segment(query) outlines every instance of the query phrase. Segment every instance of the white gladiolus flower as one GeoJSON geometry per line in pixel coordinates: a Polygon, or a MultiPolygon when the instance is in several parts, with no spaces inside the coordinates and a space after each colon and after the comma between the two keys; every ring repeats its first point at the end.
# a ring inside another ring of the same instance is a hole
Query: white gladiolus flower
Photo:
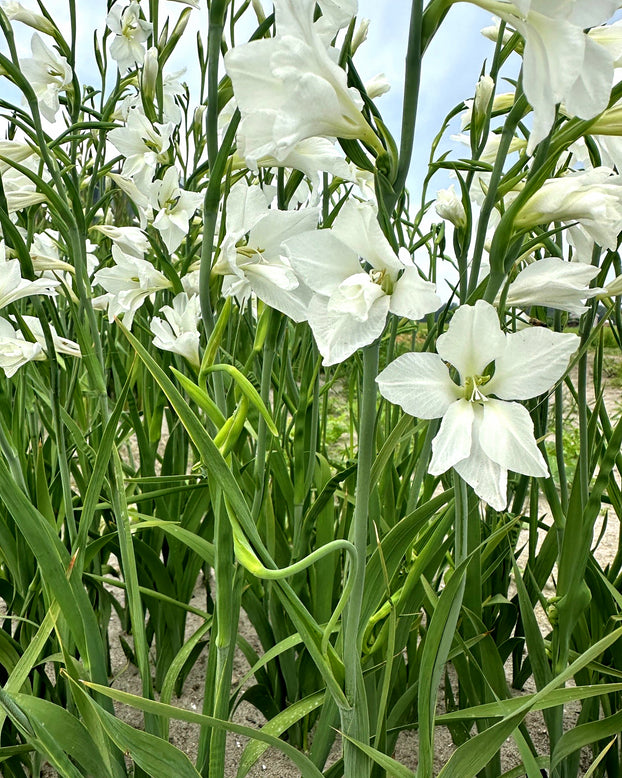
{"type": "Polygon", "coordinates": [[[108,133],[108,139],[126,159],[122,171],[124,177],[132,178],[138,187],[144,189],[151,185],[157,164],[168,161],[168,152],[174,127],[172,123],[161,124],[157,123],[152,124],[139,109],[135,108],[129,112],[126,126],[112,130],[108,133]]]}
{"type": "Polygon", "coordinates": [[[159,231],[170,254],[177,249],[188,232],[189,222],[197,208],[201,207],[204,197],[199,193],[184,190],[179,187],[179,178],[177,169],[172,167],[167,169],[162,180],[154,183],[154,190],[152,194],[152,206],[158,212],[153,222],[153,226],[159,231]]]}
{"type": "Polygon", "coordinates": [[[547,477],[548,470],[534,438],[533,424],[528,412],[522,405],[509,401],[530,399],[550,390],[565,372],[570,358],[581,342],[576,335],[556,333],[544,328],[530,328],[507,334],[501,330],[495,308],[480,299],[474,306],[463,305],[455,313],[446,333],[438,338],[437,353],[411,353],[400,356],[380,373],[377,380],[381,394],[413,416],[423,419],[442,418],[440,429],[433,441],[429,473],[439,475],[453,467],[481,498],[497,510],[503,510],[507,502],[507,470],[537,477],[547,477]],[[453,381],[446,363],[453,365],[459,374],[459,384],[453,381]],[[492,377],[487,369],[492,363],[495,367],[492,377]]]}
{"type": "MultiPolygon", "coordinates": [[[[153,219],[153,214],[149,199],[147,195],[133,180],[119,174],[112,173],[108,173],[108,177],[112,179],[123,192],[127,195],[138,210],[140,224],[142,229],[146,228],[147,223],[153,219]]],[[[148,192],[151,182],[150,178],[143,188],[148,192]]],[[[130,254],[136,252],[126,252],[130,254]]]]}
{"type": "Polygon", "coordinates": [[[127,70],[142,64],[145,54],[144,44],[152,31],[152,24],[140,18],[140,4],[133,0],[127,6],[123,7],[122,0],[117,0],[111,8],[106,18],[106,24],[115,35],[110,50],[111,57],[117,62],[119,70],[122,74],[127,70]]]}
{"type": "Polygon", "coordinates": [[[571,115],[586,119],[593,118],[607,107],[611,90],[613,74],[613,57],[607,49],[585,33],[583,29],[607,22],[619,5],[617,0],[566,0],[562,2],[547,0],[470,0],[475,4],[499,16],[520,33],[525,41],[523,60],[523,84],[526,96],[534,110],[533,127],[529,138],[528,153],[532,153],[536,145],[548,135],[555,117],[555,106],[562,101],[571,115]]]}
{"type": "MultiPolygon", "coordinates": [[[[257,167],[282,167],[293,168],[302,172],[308,177],[315,186],[319,185],[319,172],[327,172],[346,180],[352,180],[350,168],[343,155],[333,142],[325,138],[314,137],[305,139],[295,144],[291,150],[281,161],[267,155],[255,161],[257,167]]],[[[246,167],[246,163],[234,154],[233,162],[234,168],[246,167]]]]}
{"type": "Polygon", "coordinates": [[[32,57],[20,60],[20,67],[33,89],[37,98],[40,112],[48,121],[53,122],[60,107],[59,98],[60,93],[72,85],[72,70],[65,58],[46,45],[37,33],[34,33],[31,41],[32,57]]]}
{"type": "Polygon", "coordinates": [[[282,162],[300,140],[316,136],[362,139],[379,148],[379,141],[361,113],[363,102],[357,91],[347,85],[346,74],[337,64],[313,23],[315,0],[275,0],[277,34],[275,38],[256,40],[232,49],[225,55],[225,67],[232,80],[235,95],[242,115],[238,136],[239,152],[254,166],[261,157],[271,156],[282,162]]]}
{"type": "Polygon", "coordinates": [[[307,319],[307,308],[311,295],[309,290],[299,279],[291,267],[282,244],[289,238],[312,229],[318,222],[318,210],[310,208],[297,211],[282,211],[268,208],[264,195],[258,186],[250,187],[242,180],[233,187],[227,200],[226,231],[218,259],[213,268],[214,273],[224,275],[223,294],[236,297],[242,305],[253,292],[268,305],[284,313],[298,323],[307,319]]]}
{"type": "Polygon", "coordinates": [[[45,34],[53,35],[56,31],[54,25],[43,15],[24,7],[21,3],[16,0],[4,0],[1,7],[7,17],[11,21],[19,21],[45,34]]]}
{"type": "Polygon", "coordinates": [[[370,344],[382,334],[388,313],[416,320],[438,308],[441,304],[433,284],[423,280],[407,252],[403,249],[397,257],[380,228],[374,206],[370,202],[360,203],[350,200],[341,209],[331,229],[307,232],[285,242],[293,268],[315,294],[309,304],[308,319],[326,366],[341,362],[361,347],[370,344]]]}
{"type": "Polygon", "coordinates": [[[198,295],[189,296],[184,292],[175,296],[172,306],[164,306],[160,312],[165,315],[166,321],[159,317],[154,317],[149,324],[154,337],[153,343],[157,348],[179,354],[187,359],[189,363],[198,368],[200,366],[199,347],[200,335],[198,331],[198,323],[201,317],[200,304],[198,295]]]}
{"type": "Polygon", "coordinates": [[[555,221],[566,222],[579,222],[596,243],[605,248],[615,250],[617,246],[618,236],[622,230],[622,179],[607,168],[599,167],[587,172],[566,175],[561,177],[547,180],[519,211],[515,223],[517,227],[529,228],[555,221]]]}
{"type": "Polygon", "coordinates": [[[435,205],[435,209],[438,215],[442,218],[448,220],[456,227],[465,227],[467,222],[466,212],[461,200],[454,191],[454,186],[453,184],[447,189],[437,191],[437,199],[435,205]]]}
{"type": "Polygon", "coordinates": [[[576,262],[568,262],[556,257],[545,257],[526,266],[510,285],[506,299],[506,305],[525,308],[535,305],[557,309],[580,315],[588,310],[583,301],[603,293],[603,288],[590,288],[589,284],[598,273],[600,268],[576,262]]]}
{"type": "Polygon", "coordinates": [[[0,143],[0,173],[4,173],[10,170],[14,170],[9,161],[20,163],[27,159],[34,154],[34,149],[28,144],[23,142],[12,140],[2,140],[0,143]]]}
{"type": "Polygon", "coordinates": [[[115,262],[115,267],[99,269],[94,276],[94,283],[101,285],[108,293],[98,300],[101,307],[107,306],[109,322],[113,322],[115,317],[124,315],[124,325],[130,330],[136,312],[144,302],[146,298],[160,290],[170,288],[171,284],[163,274],[155,269],[151,263],[143,259],[125,254],[114,244],[111,251],[115,262]]]}
{"type": "MultiPolygon", "coordinates": [[[[53,325],[49,324],[49,326],[55,350],[58,353],[80,358],[82,356],[79,344],[69,339],[59,336],[53,325]]],[[[40,345],[43,352],[47,352],[47,345],[41,323],[39,319],[33,316],[26,315],[22,317],[24,322],[30,331],[36,342],[40,345]]]]}
{"type": "Polygon", "coordinates": [[[44,360],[46,357],[40,344],[27,341],[21,331],[15,329],[10,322],[0,317],[0,367],[10,379],[20,367],[33,360],[44,360]]]}
{"type": "Polygon", "coordinates": [[[99,232],[113,241],[123,253],[138,257],[142,259],[149,246],[149,241],[146,235],[142,229],[133,226],[119,227],[113,225],[102,224],[93,226],[89,229],[99,232]]]}
{"type": "Polygon", "coordinates": [[[22,278],[19,259],[6,260],[4,240],[0,242],[0,309],[17,300],[34,295],[46,295],[51,296],[56,294],[56,289],[59,285],[59,281],[51,279],[37,279],[33,281],[22,278]]]}

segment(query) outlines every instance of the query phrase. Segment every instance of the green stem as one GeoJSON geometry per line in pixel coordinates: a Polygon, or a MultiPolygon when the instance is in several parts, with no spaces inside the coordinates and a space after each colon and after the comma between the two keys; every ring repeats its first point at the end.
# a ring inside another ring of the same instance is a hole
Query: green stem
{"type": "MultiPolygon", "coordinates": [[[[344,643],[345,690],[350,709],[341,711],[341,721],[345,733],[364,743],[369,743],[369,725],[365,691],[362,678],[361,658],[363,631],[360,622],[363,596],[369,527],[369,506],[371,474],[374,452],[376,409],[376,377],[378,372],[379,340],[363,349],[363,370],[360,417],[358,439],[359,443],[354,515],[350,531],[350,538],[357,552],[356,569],[353,575],[352,593],[344,613],[344,643]]],[[[367,757],[348,741],[344,741],[344,753],[345,775],[365,778],[370,772],[371,766],[367,757]]]]}

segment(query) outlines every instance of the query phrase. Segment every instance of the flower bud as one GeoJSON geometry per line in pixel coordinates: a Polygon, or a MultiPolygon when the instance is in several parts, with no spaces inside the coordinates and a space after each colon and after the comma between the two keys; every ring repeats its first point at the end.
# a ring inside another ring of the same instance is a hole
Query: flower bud
{"type": "Polygon", "coordinates": [[[495,81],[489,76],[481,76],[475,88],[475,96],[473,109],[475,114],[476,119],[485,117],[495,88],[495,81]]]}
{"type": "Polygon", "coordinates": [[[158,57],[158,48],[152,45],[147,51],[144,58],[141,79],[141,89],[144,100],[151,101],[155,100],[157,78],[159,70],[158,57]]]}
{"type": "Polygon", "coordinates": [[[376,75],[371,79],[365,83],[365,89],[368,96],[372,99],[374,99],[389,91],[391,87],[389,82],[383,73],[381,73],[376,75]]]}
{"type": "Polygon", "coordinates": [[[359,47],[365,42],[367,38],[370,21],[369,19],[365,18],[361,19],[358,27],[355,31],[352,40],[350,48],[351,55],[353,56],[359,47]]]}
{"type": "Polygon", "coordinates": [[[466,213],[462,202],[455,193],[453,185],[448,188],[437,192],[437,200],[435,204],[435,209],[438,215],[442,218],[450,221],[456,228],[462,228],[466,226],[467,220],[466,213]]]}

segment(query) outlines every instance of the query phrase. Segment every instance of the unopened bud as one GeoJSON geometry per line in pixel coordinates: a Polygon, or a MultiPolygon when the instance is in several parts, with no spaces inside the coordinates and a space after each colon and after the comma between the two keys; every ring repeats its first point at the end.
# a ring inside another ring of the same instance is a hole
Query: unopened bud
{"type": "Polygon", "coordinates": [[[141,89],[144,99],[151,101],[155,99],[157,79],[159,70],[158,57],[158,47],[152,46],[146,52],[143,63],[141,81],[141,89]]]}
{"type": "Polygon", "coordinates": [[[383,73],[380,73],[365,83],[365,89],[368,96],[372,99],[374,99],[389,91],[391,87],[390,83],[383,73]]]}
{"type": "Polygon", "coordinates": [[[2,5],[2,9],[10,21],[19,21],[45,34],[54,35],[57,31],[56,27],[45,17],[40,14],[25,8],[21,3],[16,0],[6,0],[2,5]]]}
{"type": "Polygon", "coordinates": [[[359,24],[353,35],[350,48],[351,55],[353,56],[359,47],[365,42],[367,38],[370,21],[369,19],[364,18],[361,19],[359,24]]]}
{"type": "Polygon", "coordinates": [[[437,192],[437,199],[435,205],[435,210],[440,217],[449,221],[457,228],[462,228],[466,226],[467,218],[465,210],[462,202],[455,193],[453,185],[448,188],[437,192]]]}

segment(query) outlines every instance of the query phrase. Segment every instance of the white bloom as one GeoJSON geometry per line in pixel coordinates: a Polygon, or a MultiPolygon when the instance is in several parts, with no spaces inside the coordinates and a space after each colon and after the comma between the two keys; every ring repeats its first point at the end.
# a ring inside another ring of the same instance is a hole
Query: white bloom
{"type": "Polygon", "coordinates": [[[380,229],[375,209],[370,202],[360,203],[350,200],[341,209],[331,229],[314,230],[285,241],[293,268],[308,286],[315,292],[308,309],[308,319],[325,365],[341,362],[361,347],[371,343],[382,334],[388,313],[416,320],[440,307],[440,298],[436,295],[434,284],[424,281],[405,249],[396,255],[380,229]]]}
{"type": "Polygon", "coordinates": [[[582,302],[603,292],[600,288],[590,288],[589,284],[599,271],[598,267],[575,262],[568,262],[556,257],[546,257],[528,265],[519,273],[514,281],[510,284],[506,300],[507,305],[525,308],[536,305],[563,310],[580,315],[588,309],[582,302]]]}
{"type": "MultiPolygon", "coordinates": [[[[151,221],[153,217],[152,208],[148,196],[139,187],[135,181],[119,174],[112,173],[108,173],[108,177],[112,179],[117,185],[130,199],[137,208],[140,222],[142,228],[146,227],[148,221],[151,221]]],[[[144,186],[148,193],[151,180],[148,180],[144,186]]],[[[136,252],[127,252],[131,254],[136,252]]]]}
{"type": "Polygon", "coordinates": [[[462,202],[455,192],[453,184],[447,189],[437,191],[437,199],[435,205],[435,209],[438,215],[442,218],[448,220],[456,227],[462,227],[466,226],[467,220],[466,213],[462,202]]]}
{"type": "Polygon", "coordinates": [[[561,177],[547,180],[534,195],[530,198],[519,212],[515,223],[517,227],[529,228],[541,224],[547,224],[554,221],[569,222],[579,222],[594,240],[604,248],[615,250],[617,246],[618,236],[622,230],[622,185],[620,176],[613,175],[610,169],[599,167],[587,172],[566,175],[561,177]]]}
{"type": "Polygon", "coordinates": [[[126,126],[112,130],[108,133],[108,138],[125,158],[122,172],[124,177],[132,178],[138,187],[144,189],[151,184],[157,164],[168,161],[168,152],[171,142],[171,136],[175,126],[171,123],[162,124],[156,123],[152,124],[139,109],[135,108],[129,112],[126,126]]]}
{"type": "Polygon", "coordinates": [[[0,143],[0,173],[4,173],[10,170],[15,170],[9,162],[12,161],[20,163],[27,159],[34,154],[34,149],[28,144],[23,142],[12,140],[2,140],[0,143]]]}
{"type": "Polygon", "coordinates": [[[151,330],[155,336],[153,342],[156,347],[179,354],[184,357],[195,367],[200,367],[199,348],[200,335],[198,331],[198,323],[201,317],[200,304],[198,295],[189,296],[184,292],[175,296],[172,306],[164,306],[161,310],[167,321],[155,316],[150,323],[151,330]]]}
{"type": "Polygon", "coordinates": [[[245,302],[253,292],[268,305],[284,313],[297,322],[306,320],[307,308],[311,295],[309,290],[299,279],[290,266],[283,244],[288,238],[311,229],[317,224],[318,214],[316,209],[305,209],[298,211],[283,211],[268,208],[263,192],[256,186],[250,187],[242,180],[233,187],[227,200],[226,231],[218,259],[213,268],[214,273],[224,275],[223,294],[236,297],[241,303],[245,302]]]}
{"type": "Polygon", "coordinates": [[[115,35],[110,50],[111,56],[117,63],[121,73],[136,66],[141,65],[144,59],[145,50],[143,45],[152,31],[152,24],[140,18],[140,4],[134,0],[123,8],[122,0],[117,0],[111,8],[106,18],[106,24],[115,35]]]}
{"type": "Polygon", "coordinates": [[[231,49],[225,56],[225,67],[232,80],[235,95],[242,115],[238,140],[240,153],[254,166],[259,159],[268,155],[282,161],[299,141],[313,136],[352,138],[360,138],[378,147],[378,140],[361,113],[362,99],[355,89],[348,87],[345,71],[338,66],[313,24],[314,0],[276,0],[277,37],[253,41],[231,49]]]}
{"type": "Polygon", "coordinates": [[[59,98],[59,93],[71,86],[72,80],[72,71],[65,57],[60,55],[45,44],[38,34],[34,32],[31,42],[32,58],[27,58],[20,60],[20,68],[30,83],[36,95],[41,113],[48,121],[53,122],[60,107],[59,98]]]}
{"type": "Polygon", "coordinates": [[[30,281],[22,277],[19,259],[6,260],[4,241],[0,241],[0,309],[17,300],[34,295],[54,295],[59,284],[58,280],[40,279],[30,281]]]}
{"type": "Polygon", "coordinates": [[[433,455],[429,467],[430,474],[439,475],[453,467],[480,497],[497,510],[503,510],[507,502],[507,470],[537,477],[547,477],[548,470],[534,438],[533,424],[527,410],[520,404],[507,401],[530,399],[550,390],[565,372],[570,357],[580,343],[577,335],[556,333],[544,328],[527,328],[515,333],[506,334],[501,330],[495,309],[481,299],[473,306],[462,305],[455,313],[446,332],[437,341],[438,354],[411,353],[400,356],[379,374],[377,381],[382,395],[403,408],[407,413],[422,419],[443,418],[432,445],[433,455]],[[459,374],[459,385],[453,381],[446,363],[453,365],[459,374]],[[495,368],[491,378],[487,369],[492,363],[495,368]]]}
{"type": "Polygon", "coordinates": [[[548,135],[554,121],[556,105],[563,101],[571,115],[586,119],[593,118],[607,107],[611,90],[613,71],[613,58],[607,49],[585,33],[583,29],[607,22],[618,6],[617,0],[566,0],[562,2],[547,0],[471,0],[477,5],[499,16],[520,33],[525,41],[523,60],[523,84],[526,96],[534,110],[534,119],[527,153],[532,152],[536,145],[548,135]]]}
{"type": "Polygon", "coordinates": [[[124,315],[124,323],[127,328],[131,329],[134,316],[147,297],[162,289],[170,288],[171,284],[163,274],[155,269],[151,263],[143,259],[125,254],[114,244],[111,250],[115,261],[114,267],[106,268],[97,271],[94,276],[94,283],[101,285],[107,292],[100,304],[107,305],[109,321],[113,321],[116,316],[124,315]]]}
{"type": "Polygon", "coordinates": [[[43,15],[24,7],[21,3],[16,0],[4,0],[1,7],[7,17],[11,21],[19,21],[46,34],[53,35],[56,31],[54,25],[43,15]]]}
{"type": "Polygon", "coordinates": [[[113,225],[102,224],[93,226],[89,229],[99,232],[113,241],[123,253],[132,255],[142,259],[149,246],[149,241],[146,235],[142,229],[133,226],[119,227],[113,225]]]}
{"type": "MultiPolygon", "coordinates": [[[[52,324],[48,324],[51,334],[55,350],[58,353],[64,354],[78,358],[82,356],[78,343],[58,335],[57,331],[52,324]]],[[[47,346],[42,326],[40,320],[36,317],[25,315],[22,318],[36,342],[40,345],[43,352],[47,352],[47,346]]]]}
{"type": "Polygon", "coordinates": [[[0,317],[0,368],[4,370],[7,377],[12,377],[18,369],[28,362],[35,360],[44,360],[46,357],[39,343],[26,341],[21,331],[14,329],[10,322],[0,317]]]}
{"type": "MultiPolygon", "coordinates": [[[[288,153],[280,160],[270,156],[266,155],[255,161],[257,167],[282,167],[293,168],[304,173],[317,188],[319,184],[319,172],[327,172],[346,180],[353,180],[350,167],[343,156],[333,142],[325,138],[315,137],[305,139],[296,143],[288,153]]],[[[237,162],[239,167],[244,167],[244,163],[237,162]]],[[[234,165],[236,165],[236,160],[234,156],[234,165]]]]}
{"type": "Polygon", "coordinates": [[[153,222],[154,227],[159,231],[170,254],[177,249],[188,232],[189,222],[197,208],[201,207],[204,198],[200,193],[183,190],[179,186],[179,177],[176,168],[169,167],[162,180],[154,183],[154,191],[152,191],[152,205],[158,212],[153,222]]]}

